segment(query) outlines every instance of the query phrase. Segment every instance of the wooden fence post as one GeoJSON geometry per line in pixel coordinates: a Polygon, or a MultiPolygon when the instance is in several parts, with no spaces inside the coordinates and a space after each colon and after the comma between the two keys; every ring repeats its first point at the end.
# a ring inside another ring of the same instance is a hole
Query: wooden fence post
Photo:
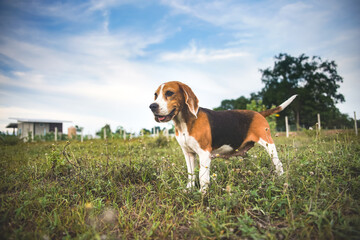
{"type": "Polygon", "coordinates": [[[57,137],[58,131],[57,127],[55,127],[55,131],[54,140],[57,141],[57,137]]]}
{"type": "Polygon", "coordinates": [[[320,115],[318,112],[317,117],[318,125],[318,129],[320,132],[321,128],[321,124],[320,115]]]}
{"type": "Polygon", "coordinates": [[[103,131],[104,135],[104,139],[106,139],[107,138],[106,133],[106,128],[104,128],[103,131]]]}
{"type": "Polygon", "coordinates": [[[285,116],[285,120],[286,134],[287,139],[289,136],[289,129],[288,120],[288,116],[285,116]]]}
{"type": "Polygon", "coordinates": [[[356,116],[356,112],[354,110],[354,123],[355,133],[357,137],[358,135],[357,122],[356,116]]]}
{"type": "Polygon", "coordinates": [[[166,127],[165,131],[165,135],[168,140],[169,138],[169,131],[166,127]]]}
{"type": "Polygon", "coordinates": [[[83,142],[83,129],[81,129],[81,142],[83,142]]]}

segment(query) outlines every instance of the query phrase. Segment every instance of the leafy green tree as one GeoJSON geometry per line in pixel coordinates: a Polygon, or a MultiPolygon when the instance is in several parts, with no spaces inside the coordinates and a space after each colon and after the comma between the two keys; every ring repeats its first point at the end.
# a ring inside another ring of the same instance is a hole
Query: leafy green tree
{"type": "MultiPolygon", "coordinates": [[[[175,127],[173,124],[172,126],[169,130],[169,134],[175,134],[175,127]]],[[[359,124],[359,126],[360,126],[360,125],[359,124]]]]}
{"type": "Polygon", "coordinates": [[[226,99],[222,101],[220,106],[213,109],[216,111],[223,110],[241,109],[246,109],[246,105],[250,103],[250,100],[243,96],[240,97],[236,99],[226,99]]]}
{"type": "Polygon", "coordinates": [[[262,98],[264,103],[268,108],[273,104],[277,105],[280,104],[289,97],[295,94],[299,94],[296,100],[286,109],[280,113],[282,117],[280,118],[278,124],[284,124],[284,116],[289,116],[291,122],[296,120],[297,125],[306,127],[313,126],[316,121],[316,114],[320,113],[322,117],[322,126],[327,127],[333,127],[333,123],[331,117],[342,117],[335,105],[337,103],[344,102],[345,98],[342,94],[338,93],[339,83],[343,82],[343,78],[337,74],[337,64],[333,61],[324,61],[318,56],[309,57],[303,54],[298,57],[294,57],[284,53],[275,56],[275,62],[273,67],[260,70],[262,74],[262,82],[266,85],[259,94],[262,98]]]}
{"type": "Polygon", "coordinates": [[[144,135],[151,135],[151,131],[145,128],[144,128],[140,130],[140,135],[142,133],[144,135]]]}
{"type": "Polygon", "coordinates": [[[151,134],[160,133],[161,132],[161,128],[159,126],[155,126],[155,127],[151,129],[151,134]]]}
{"type": "Polygon", "coordinates": [[[115,132],[112,136],[113,138],[118,139],[124,139],[124,133],[126,137],[130,137],[130,135],[131,133],[126,131],[124,127],[120,126],[118,126],[115,131],[115,132]]]}
{"type": "Polygon", "coordinates": [[[115,132],[115,134],[123,135],[121,134],[123,134],[125,130],[122,126],[118,126],[115,132]]]}
{"type": "Polygon", "coordinates": [[[107,139],[108,137],[109,139],[112,135],[111,128],[109,124],[107,124],[103,127],[102,127],[100,131],[96,132],[96,135],[101,137],[101,139],[104,139],[105,135],[104,137],[104,128],[105,130],[107,139]]]}
{"type": "Polygon", "coordinates": [[[84,128],[77,125],[75,125],[76,131],[77,133],[81,133],[82,132],[84,128]]]}

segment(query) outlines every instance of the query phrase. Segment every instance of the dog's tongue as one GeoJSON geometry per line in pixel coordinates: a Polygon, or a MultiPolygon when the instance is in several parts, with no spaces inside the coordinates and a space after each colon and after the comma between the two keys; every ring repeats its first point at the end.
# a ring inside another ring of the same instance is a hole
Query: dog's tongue
{"type": "Polygon", "coordinates": [[[160,117],[158,118],[160,122],[161,121],[165,120],[165,118],[167,117],[163,116],[165,117],[160,117]]]}

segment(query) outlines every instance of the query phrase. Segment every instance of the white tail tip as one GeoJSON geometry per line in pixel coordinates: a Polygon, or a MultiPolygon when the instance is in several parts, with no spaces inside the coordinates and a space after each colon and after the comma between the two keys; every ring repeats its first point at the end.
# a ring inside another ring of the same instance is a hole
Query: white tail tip
{"type": "Polygon", "coordinates": [[[298,95],[294,95],[292,96],[287,100],[280,105],[281,109],[282,110],[286,108],[297,96],[298,95]]]}

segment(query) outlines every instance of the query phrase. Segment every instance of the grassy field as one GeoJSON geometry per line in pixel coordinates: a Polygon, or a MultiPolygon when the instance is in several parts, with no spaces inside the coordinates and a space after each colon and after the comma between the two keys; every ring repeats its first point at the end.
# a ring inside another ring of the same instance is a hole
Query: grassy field
{"type": "Polygon", "coordinates": [[[22,143],[12,146],[0,146],[0,232],[2,239],[209,239],[360,239],[360,138],[348,133],[317,137],[297,136],[289,138],[279,137],[275,139],[280,157],[286,173],[280,177],[276,176],[270,158],[261,147],[254,147],[246,158],[235,158],[228,160],[216,159],[212,161],[211,186],[207,193],[203,196],[197,189],[186,191],[187,176],[186,165],[180,148],[174,139],[168,141],[165,137],[127,140],[104,140],[61,142],[22,143]]]}

